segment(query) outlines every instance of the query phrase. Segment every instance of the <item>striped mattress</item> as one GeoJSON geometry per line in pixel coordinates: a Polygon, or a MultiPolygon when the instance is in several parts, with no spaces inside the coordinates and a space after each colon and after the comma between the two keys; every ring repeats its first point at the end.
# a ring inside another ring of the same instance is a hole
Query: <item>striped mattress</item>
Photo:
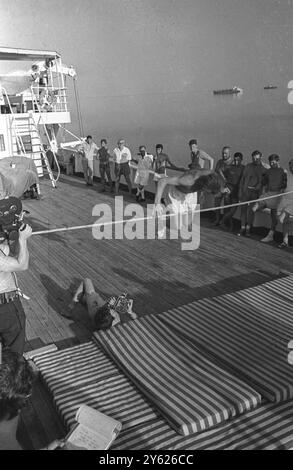
{"type": "Polygon", "coordinates": [[[72,347],[64,350],[52,352],[48,354],[34,357],[34,362],[41,371],[43,380],[54,395],[58,395],[61,390],[62,394],[66,390],[73,390],[85,384],[94,383],[120,373],[114,363],[99,350],[95,346],[92,341],[84,344],[72,347]]]}
{"type": "Polygon", "coordinates": [[[289,401],[278,405],[271,403],[260,407],[244,415],[238,417],[229,422],[203,432],[184,437],[177,434],[163,419],[158,419],[130,429],[126,431],[123,430],[110,448],[116,451],[121,450],[176,450],[180,449],[189,450],[282,450],[293,449],[293,401],[289,401]]]}
{"type": "Polygon", "coordinates": [[[158,418],[158,413],[149,405],[142,395],[139,395],[136,389],[111,360],[104,355],[92,341],[78,346],[40,356],[33,359],[38,368],[45,383],[51,393],[58,412],[62,419],[67,430],[69,430],[75,422],[75,415],[81,404],[86,404],[122,422],[124,429],[158,418]]]}
{"type": "Polygon", "coordinates": [[[102,331],[94,334],[98,344],[114,361],[123,371],[177,433],[187,435],[208,429],[254,408],[260,404],[261,396],[254,389],[213,362],[202,352],[182,339],[175,333],[154,316],[148,316],[116,327],[106,331],[102,331]]]}
{"type": "Polygon", "coordinates": [[[289,277],[266,283],[260,286],[251,288],[238,292],[209,299],[204,299],[161,314],[156,317],[182,339],[189,342],[203,351],[225,368],[235,374],[249,384],[268,400],[276,402],[281,402],[293,398],[293,367],[288,364],[287,359],[288,352],[287,345],[289,340],[293,338],[293,322],[292,318],[293,302],[293,275],[289,277]]]}
{"type": "Polygon", "coordinates": [[[122,431],[111,447],[114,450],[135,450],[139,449],[148,450],[172,450],[183,449],[187,450],[222,449],[228,450],[239,449],[287,449],[293,446],[293,401],[276,405],[272,404],[262,405],[251,411],[203,432],[186,436],[180,435],[163,420],[143,396],[114,365],[112,371],[107,374],[104,368],[107,359],[94,343],[86,344],[34,358],[43,378],[50,377],[55,367],[62,378],[62,362],[63,372],[67,372],[70,359],[72,368],[66,380],[60,380],[60,386],[56,388],[57,382],[45,381],[52,393],[56,406],[68,429],[73,425],[75,414],[80,404],[84,403],[122,421],[122,431]],[[101,365],[101,375],[91,377],[85,357],[89,359],[90,364],[96,363],[101,365]],[[49,384],[54,385],[54,392],[49,384]],[[75,377],[77,381],[73,388],[75,377]]]}
{"type": "Polygon", "coordinates": [[[156,316],[150,315],[94,335],[95,341],[61,351],[50,352],[33,358],[52,394],[57,409],[68,429],[74,424],[74,417],[79,406],[84,403],[105,413],[122,422],[122,431],[111,447],[115,450],[158,449],[170,450],[231,449],[287,449],[293,447],[293,380],[293,368],[287,362],[287,342],[293,338],[293,325],[290,317],[293,303],[293,275],[260,286],[210,299],[204,299],[156,316]]]}

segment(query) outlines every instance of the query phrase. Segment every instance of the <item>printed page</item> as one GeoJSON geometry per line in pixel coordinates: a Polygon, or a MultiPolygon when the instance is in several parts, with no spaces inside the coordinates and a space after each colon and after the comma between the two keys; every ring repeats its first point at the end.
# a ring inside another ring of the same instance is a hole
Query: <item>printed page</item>
{"type": "Polygon", "coordinates": [[[107,450],[111,444],[111,440],[110,440],[104,436],[98,434],[82,424],[78,424],[77,426],[70,435],[66,443],[66,448],[69,450],[107,450]]]}
{"type": "Polygon", "coordinates": [[[76,415],[76,420],[81,424],[89,428],[97,434],[103,436],[109,440],[116,437],[122,426],[120,422],[86,405],[81,405],[76,415]]]}

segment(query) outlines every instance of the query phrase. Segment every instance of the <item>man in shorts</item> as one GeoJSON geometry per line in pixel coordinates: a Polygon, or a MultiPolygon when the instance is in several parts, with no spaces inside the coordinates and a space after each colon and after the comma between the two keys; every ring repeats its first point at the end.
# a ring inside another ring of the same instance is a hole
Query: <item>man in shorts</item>
{"type": "Polygon", "coordinates": [[[125,145],[125,139],[119,139],[116,147],[113,152],[113,159],[115,164],[115,168],[114,170],[116,179],[115,184],[115,194],[118,195],[119,191],[120,179],[123,175],[128,185],[129,194],[132,195],[132,186],[130,178],[130,168],[129,163],[132,159],[130,150],[125,145]]]}
{"type": "Polygon", "coordinates": [[[133,320],[137,318],[137,316],[132,310],[133,301],[125,295],[117,297],[113,297],[106,302],[95,289],[91,280],[87,278],[85,278],[78,287],[69,306],[69,313],[63,314],[66,318],[71,318],[71,313],[75,305],[80,302],[86,306],[88,315],[95,330],[106,330],[121,322],[127,321],[131,319],[133,320]]]}

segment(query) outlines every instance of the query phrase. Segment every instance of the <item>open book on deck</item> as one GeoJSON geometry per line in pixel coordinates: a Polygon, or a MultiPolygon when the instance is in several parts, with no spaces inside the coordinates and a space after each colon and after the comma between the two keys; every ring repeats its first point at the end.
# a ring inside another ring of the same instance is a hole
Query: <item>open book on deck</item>
{"type": "Polygon", "coordinates": [[[66,439],[66,449],[71,450],[107,450],[115,439],[122,428],[122,424],[116,420],[86,405],[81,405],[76,414],[76,419],[77,423],[67,436],[66,439]]]}

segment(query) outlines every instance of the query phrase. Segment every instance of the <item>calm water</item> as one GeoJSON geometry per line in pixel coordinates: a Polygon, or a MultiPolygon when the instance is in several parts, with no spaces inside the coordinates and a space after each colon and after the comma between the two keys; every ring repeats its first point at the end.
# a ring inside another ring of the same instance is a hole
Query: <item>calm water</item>
{"type": "MultiPolygon", "coordinates": [[[[283,165],[287,166],[287,161],[293,157],[293,106],[287,102],[288,90],[287,83],[274,90],[263,90],[262,86],[255,86],[254,89],[245,90],[242,96],[229,95],[213,96],[212,90],[194,93],[188,91],[180,93],[136,94],[136,95],[96,97],[96,114],[91,115],[85,111],[89,108],[85,99],[82,103],[82,110],[85,133],[92,133],[97,143],[103,137],[108,138],[110,151],[114,148],[116,141],[122,136],[126,138],[128,145],[135,154],[139,145],[146,144],[149,152],[154,152],[155,144],[161,143],[174,162],[181,165],[190,159],[188,141],[192,138],[198,138],[200,147],[218,159],[223,145],[230,145],[233,152],[239,151],[244,154],[245,161],[249,161],[251,152],[256,149],[262,150],[266,161],[269,154],[276,153],[280,155],[283,165]]],[[[73,100],[72,101],[72,128],[79,134],[73,100]]]]}

